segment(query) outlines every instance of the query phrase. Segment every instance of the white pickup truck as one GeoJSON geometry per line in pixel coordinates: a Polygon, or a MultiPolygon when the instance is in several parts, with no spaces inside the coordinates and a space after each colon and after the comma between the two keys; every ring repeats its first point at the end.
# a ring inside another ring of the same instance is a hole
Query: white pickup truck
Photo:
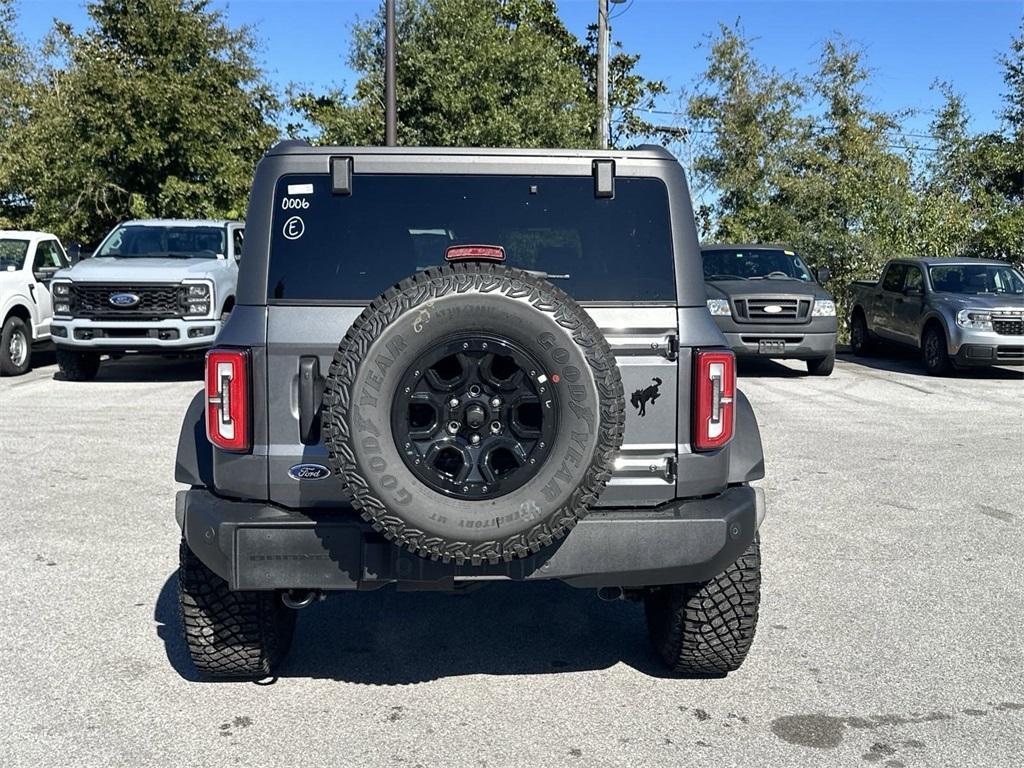
{"type": "Polygon", "coordinates": [[[244,223],[224,220],[154,220],[130,220],[115,227],[91,257],[58,274],[53,282],[54,314],[52,332],[60,374],[68,381],[85,381],[97,376],[102,355],[155,354],[164,356],[200,353],[212,345],[235,302],[235,291],[244,235],[244,223]]]}
{"type": "Polygon", "coordinates": [[[0,375],[21,375],[30,369],[33,344],[49,340],[53,305],[50,290],[50,281],[58,270],[69,265],[67,256],[57,237],[47,232],[0,230],[0,316],[3,320],[0,335],[0,375]]]}

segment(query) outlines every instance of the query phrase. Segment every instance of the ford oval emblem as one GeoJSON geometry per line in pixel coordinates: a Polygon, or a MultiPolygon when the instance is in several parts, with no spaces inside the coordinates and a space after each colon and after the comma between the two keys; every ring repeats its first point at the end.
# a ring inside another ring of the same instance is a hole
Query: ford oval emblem
{"type": "Polygon", "coordinates": [[[782,312],[782,307],[778,305],[765,305],[763,312],[771,314],[777,314],[782,312]]]}
{"type": "Polygon", "coordinates": [[[306,463],[293,465],[288,472],[289,476],[296,480],[321,480],[331,476],[331,471],[326,467],[320,464],[306,463]]]}
{"type": "Polygon", "coordinates": [[[140,297],[133,293],[115,293],[109,296],[108,301],[112,306],[126,308],[136,306],[140,301],[140,297]]]}

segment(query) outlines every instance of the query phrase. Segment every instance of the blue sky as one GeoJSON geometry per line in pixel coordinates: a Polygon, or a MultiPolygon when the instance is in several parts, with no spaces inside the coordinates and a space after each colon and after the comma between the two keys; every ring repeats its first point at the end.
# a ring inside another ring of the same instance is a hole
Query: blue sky
{"type": "MultiPolygon", "coordinates": [[[[748,34],[756,37],[755,51],[762,61],[784,71],[807,72],[812,68],[823,41],[837,31],[861,46],[874,73],[870,93],[877,107],[888,110],[912,108],[922,112],[907,123],[911,131],[924,131],[939,98],[928,88],[936,78],[948,80],[965,96],[976,131],[995,129],[1003,85],[996,55],[1005,51],[1024,14],[1024,0],[995,0],[906,2],[902,0],[748,0],[744,2],[710,0],[628,0],[624,5],[612,5],[613,33],[632,52],[641,53],[641,71],[648,76],[665,80],[673,93],[694,81],[706,53],[699,45],[720,21],[731,24],[739,17],[748,34]]],[[[213,5],[226,8],[230,23],[254,25],[263,47],[258,56],[272,80],[281,86],[294,81],[322,88],[331,83],[352,83],[355,79],[345,62],[351,25],[356,17],[371,15],[377,0],[214,0],[213,5]]],[[[19,33],[30,43],[42,39],[55,16],[82,28],[88,21],[80,0],[20,0],[19,33]]],[[[560,0],[559,11],[568,27],[581,37],[596,15],[596,0],[560,0]]],[[[675,108],[675,97],[664,100],[665,109],[675,108]]]]}

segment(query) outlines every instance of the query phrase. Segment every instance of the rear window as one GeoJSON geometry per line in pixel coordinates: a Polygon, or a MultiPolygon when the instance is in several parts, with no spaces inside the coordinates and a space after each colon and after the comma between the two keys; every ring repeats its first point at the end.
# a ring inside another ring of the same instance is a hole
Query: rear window
{"type": "Polygon", "coordinates": [[[391,175],[355,175],[352,195],[333,195],[328,175],[282,177],[276,188],[268,290],[269,300],[298,301],[367,301],[415,271],[444,264],[445,249],[453,245],[496,245],[505,248],[507,265],[547,273],[549,279],[580,301],[674,302],[675,291],[667,188],[658,179],[616,178],[615,199],[596,198],[591,177],[391,175]]]}

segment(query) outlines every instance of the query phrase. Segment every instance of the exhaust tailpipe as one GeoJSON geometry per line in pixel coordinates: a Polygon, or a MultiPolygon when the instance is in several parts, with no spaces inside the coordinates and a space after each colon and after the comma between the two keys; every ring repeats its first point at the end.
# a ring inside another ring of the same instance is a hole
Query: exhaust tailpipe
{"type": "Polygon", "coordinates": [[[597,594],[599,599],[610,602],[624,599],[624,592],[622,587],[602,587],[598,589],[597,594]]]}
{"type": "Polygon", "coordinates": [[[315,601],[325,599],[326,595],[322,591],[316,590],[309,590],[297,593],[293,590],[282,592],[281,599],[283,604],[290,609],[297,610],[307,607],[315,601]]]}

